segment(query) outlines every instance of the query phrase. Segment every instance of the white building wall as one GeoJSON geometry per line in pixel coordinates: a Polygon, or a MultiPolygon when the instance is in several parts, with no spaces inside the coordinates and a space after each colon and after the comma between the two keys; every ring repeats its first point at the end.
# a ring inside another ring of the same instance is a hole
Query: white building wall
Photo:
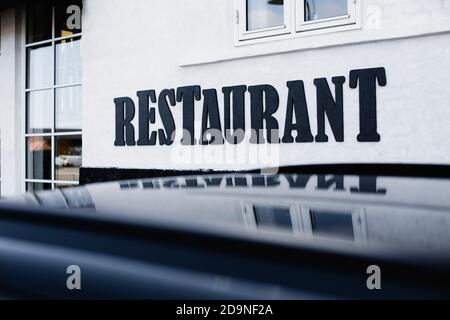
{"type": "MultiPolygon", "coordinates": [[[[404,0],[400,1],[380,0],[362,0],[361,12],[362,28],[349,31],[304,36],[294,39],[271,41],[241,46],[235,44],[234,1],[224,0],[188,0],[153,1],[85,0],[83,30],[83,167],[151,168],[160,169],[193,169],[211,167],[218,169],[240,169],[258,166],[254,164],[237,164],[233,166],[222,164],[182,163],[176,159],[186,158],[186,150],[214,152],[222,147],[212,146],[189,148],[180,144],[178,139],[173,146],[114,147],[115,113],[113,99],[122,96],[131,96],[137,105],[136,91],[147,89],[159,90],[187,85],[201,85],[202,89],[217,88],[223,127],[223,101],[221,87],[242,84],[251,85],[268,83],[276,87],[280,96],[280,107],[276,115],[283,133],[287,95],[286,80],[304,80],[312,132],[316,136],[316,95],[313,80],[318,77],[327,77],[332,89],[331,76],[346,76],[344,87],[344,143],[336,143],[328,126],[327,131],[330,141],[325,143],[280,144],[280,165],[323,163],[417,163],[450,164],[450,125],[450,91],[448,87],[450,76],[450,0],[404,0]],[[386,67],[387,87],[378,87],[378,130],[382,140],[377,143],[360,143],[355,140],[359,130],[359,90],[349,88],[349,70],[369,67],[386,67]]],[[[182,127],[180,102],[172,109],[177,129],[182,127]]],[[[246,126],[250,126],[250,101],[247,92],[246,109],[246,126]]],[[[196,104],[196,120],[201,121],[202,101],[196,104]]],[[[197,122],[196,129],[199,138],[201,126],[197,122]]]]}
{"type": "Polygon", "coordinates": [[[21,26],[20,19],[17,19],[15,10],[0,11],[1,19],[0,82],[0,96],[1,100],[0,107],[1,152],[1,196],[5,197],[19,193],[24,190],[23,176],[24,172],[24,151],[24,142],[22,138],[22,130],[24,123],[22,112],[23,97],[21,81],[23,80],[22,73],[22,51],[20,39],[21,31],[21,26]]]}

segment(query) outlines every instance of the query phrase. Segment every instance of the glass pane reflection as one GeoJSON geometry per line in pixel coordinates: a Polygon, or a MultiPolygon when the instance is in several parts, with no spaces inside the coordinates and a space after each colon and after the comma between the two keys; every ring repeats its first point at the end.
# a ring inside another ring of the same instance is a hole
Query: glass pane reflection
{"type": "Polygon", "coordinates": [[[81,61],[80,42],[80,38],[73,38],[69,40],[63,40],[56,43],[55,53],[56,63],[56,84],[59,85],[75,84],[81,82],[81,61]]]}
{"type": "Polygon", "coordinates": [[[51,190],[52,187],[50,183],[27,183],[26,186],[27,191],[32,192],[34,192],[46,190],[51,190]]]}
{"type": "Polygon", "coordinates": [[[60,88],[56,89],[55,104],[55,130],[58,132],[78,131],[81,130],[81,86],[76,86],[72,87],[68,87],[60,88]]]}
{"type": "Polygon", "coordinates": [[[27,179],[47,180],[51,179],[51,137],[31,137],[27,139],[27,169],[26,175],[27,179]]]}
{"type": "Polygon", "coordinates": [[[35,47],[27,48],[27,88],[32,89],[41,88],[45,88],[49,87],[53,85],[53,78],[52,74],[53,66],[53,59],[52,48],[51,44],[46,44],[39,46],[35,47]]]}
{"type": "Polygon", "coordinates": [[[291,217],[289,208],[274,207],[264,206],[254,206],[255,220],[258,227],[273,229],[283,229],[287,231],[292,231],[293,230],[291,217]]]}
{"type": "Polygon", "coordinates": [[[311,21],[318,20],[335,17],[346,15],[348,14],[348,0],[305,0],[305,21],[311,21]]]}
{"type": "Polygon", "coordinates": [[[55,188],[58,189],[70,189],[75,187],[79,187],[78,186],[77,184],[71,184],[57,183],[59,184],[55,184],[55,188]]]}
{"type": "Polygon", "coordinates": [[[247,0],[247,30],[249,31],[284,25],[284,0],[247,0]]]}
{"type": "Polygon", "coordinates": [[[51,132],[52,124],[52,115],[53,103],[52,94],[53,90],[40,90],[40,91],[27,92],[26,106],[27,122],[27,133],[47,133],[51,132]]]}
{"type": "Polygon", "coordinates": [[[52,7],[50,2],[46,3],[44,2],[32,1],[28,1],[26,9],[27,14],[26,18],[27,32],[27,43],[32,43],[36,42],[50,39],[52,36],[52,7]]]}
{"type": "Polygon", "coordinates": [[[316,210],[311,210],[311,219],[313,234],[318,236],[325,237],[343,239],[350,240],[354,240],[354,235],[352,214],[344,212],[336,212],[316,210]]]}
{"type": "Polygon", "coordinates": [[[82,162],[82,148],[81,135],[75,136],[65,136],[55,137],[56,150],[55,153],[55,176],[56,180],[61,181],[79,181],[79,172],[82,162]]]}

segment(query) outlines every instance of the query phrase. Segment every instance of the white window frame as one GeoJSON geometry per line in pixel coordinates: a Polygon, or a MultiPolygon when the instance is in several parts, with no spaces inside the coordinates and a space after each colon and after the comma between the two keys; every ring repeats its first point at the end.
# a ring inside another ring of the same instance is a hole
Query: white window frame
{"type": "Polygon", "coordinates": [[[313,239],[317,239],[332,240],[346,242],[352,242],[352,241],[331,237],[315,235],[313,229],[311,217],[311,211],[337,212],[344,212],[351,214],[354,234],[354,244],[361,244],[366,243],[367,239],[366,220],[364,209],[361,207],[335,203],[331,204],[317,203],[315,202],[305,201],[300,204],[300,212],[306,238],[313,239]]]}
{"type": "Polygon", "coordinates": [[[247,40],[256,38],[267,37],[283,34],[288,34],[291,32],[292,12],[293,5],[292,5],[295,0],[285,0],[284,9],[284,24],[279,26],[270,27],[266,28],[248,31],[247,28],[247,0],[238,0],[238,9],[236,12],[236,17],[239,28],[239,40],[247,40]]]}
{"type": "Polygon", "coordinates": [[[304,228],[302,222],[300,218],[300,212],[295,202],[287,201],[278,201],[276,202],[268,200],[269,201],[261,200],[256,200],[252,201],[243,201],[242,206],[243,217],[246,224],[249,229],[255,232],[270,233],[279,233],[284,234],[287,232],[278,230],[275,227],[274,229],[268,228],[262,228],[258,227],[255,216],[254,206],[263,207],[269,207],[289,209],[291,219],[292,227],[292,235],[295,237],[304,237],[304,228]]]}
{"type": "Polygon", "coordinates": [[[56,138],[67,136],[80,136],[83,140],[83,129],[69,132],[56,132],[55,127],[55,97],[57,89],[72,87],[82,87],[82,82],[59,85],[55,83],[55,72],[56,60],[55,51],[56,45],[59,41],[79,38],[83,39],[83,32],[76,33],[66,36],[56,37],[55,30],[55,5],[52,5],[52,34],[50,39],[35,42],[27,43],[27,24],[27,8],[25,4],[22,7],[22,41],[23,45],[22,62],[23,66],[22,71],[22,79],[23,97],[21,117],[22,131],[22,149],[24,153],[22,157],[22,191],[28,191],[28,184],[42,184],[50,186],[50,190],[55,190],[61,186],[68,187],[74,187],[79,185],[79,181],[66,181],[56,179],[55,159],[56,143],[56,138]],[[42,91],[45,90],[52,90],[52,125],[50,133],[27,133],[27,95],[33,92],[42,91]],[[28,71],[27,56],[27,52],[28,48],[36,47],[40,45],[45,45],[50,44],[52,48],[52,85],[38,88],[27,88],[27,75],[28,71]],[[51,142],[51,175],[50,179],[39,179],[27,178],[27,159],[28,155],[27,144],[27,140],[35,137],[50,138],[51,142]]]}
{"type": "Polygon", "coordinates": [[[277,233],[286,234],[286,232],[274,229],[258,228],[255,217],[254,206],[264,206],[282,208],[289,208],[292,224],[294,237],[310,240],[329,240],[360,245],[367,242],[367,237],[366,216],[363,208],[358,206],[332,203],[328,204],[322,202],[308,201],[295,202],[289,201],[276,201],[255,199],[248,201],[244,201],[241,203],[244,222],[250,230],[260,233],[277,233]],[[315,235],[312,228],[311,213],[314,210],[334,212],[337,211],[351,214],[353,227],[354,237],[353,241],[339,238],[315,235]]]}
{"type": "Polygon", "coordinates": [[[311,30],[321,29],[328,28],[356,23],[356,8],[357,0],[347,0],[348,14],[341,16],[332,17],[324,19],[309,21],[305,21],[305,7],[303,1],[307,0],[297,0],[298,4],[296,7],[296,30],[299,32],[311,30]]]}
{"type": "Polygon", "coordinates": [[[235,8],[236,38],[235,45],[238,46],[269,41],[285,39],[289,39],[340,31],[356,29],[361,27],[361,0],[348,0],[348,14],[346,15],[311,21],[304,21],[304,0],[285,0],[284,11],[285,24],[281,26],[249,31],[247,31],[247,0],[235,0],[235,8]]]}

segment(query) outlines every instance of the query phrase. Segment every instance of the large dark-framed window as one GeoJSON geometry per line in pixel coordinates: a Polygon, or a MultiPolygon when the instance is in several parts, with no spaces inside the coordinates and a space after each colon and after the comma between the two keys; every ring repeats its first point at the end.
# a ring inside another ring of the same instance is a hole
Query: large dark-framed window
{"type": "Polygon", "coordinates": [[[78,185],[79,181],[79,172],[82,161],[82,152],[81,93],[82,83],[81,50],[80,46],[82,34],[81,20],[82,0],[71,1],[28,1],[26,5],[25,84],[25,182],[26,190],[33,191],[78,185]]]}

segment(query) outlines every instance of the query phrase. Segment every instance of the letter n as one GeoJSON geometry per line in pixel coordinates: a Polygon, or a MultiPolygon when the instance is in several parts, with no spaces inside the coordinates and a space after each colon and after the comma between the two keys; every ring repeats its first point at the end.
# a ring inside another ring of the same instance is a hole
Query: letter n
{"type": "Polygon", "coordinates": [[[345,81],[345,77],[333,77],[332,81],[335,85],[335,98],[334,100],[326,79],[326,78],[315,79],[314,84],[317,89],[317,117],[318,133],[315,139],[318,142],[328,142],[328,137],[325,132],[325,116],[327,116],[331,129],[337,142],[343,142],[344,140],[343,102],[343,84],[345,81]]]}

